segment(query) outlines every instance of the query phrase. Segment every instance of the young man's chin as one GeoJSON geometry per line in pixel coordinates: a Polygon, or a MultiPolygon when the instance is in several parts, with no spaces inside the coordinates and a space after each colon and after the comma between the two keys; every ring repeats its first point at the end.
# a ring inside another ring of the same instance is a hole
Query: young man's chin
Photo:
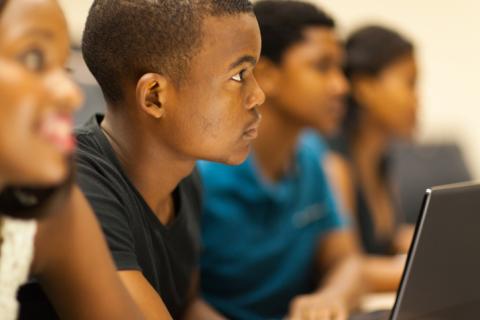
{"type": "Polygon", "coordinates": [[[236,150],[224,155],[215,157],[211,157],[205,160],[221,163],[228,165],[240,165],[247,160],[251,148],[249,143],[248,145],[242,148],[243,149],[236,150]]]}
{"type": "Polygon", "coordinates": [[[332,137],[338,134],[341,130],[340,123],[332,123],[328,124],[320,124],[312,126],[312,128],[323,136],[326,137],[332,137]]]}

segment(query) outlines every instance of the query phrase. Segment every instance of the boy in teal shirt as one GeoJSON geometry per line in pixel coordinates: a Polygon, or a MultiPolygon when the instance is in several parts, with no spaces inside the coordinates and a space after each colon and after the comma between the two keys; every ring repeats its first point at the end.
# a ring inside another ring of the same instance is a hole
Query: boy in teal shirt
{"type": "Polygon", "coordinates": [[[318,150],[314,150],[301,139],[304,130],[309,127],[328,134],[337,128],[344,112],[343,100],[348,90],[348,85],[342,73],[343,52],[335,34],[333,20],[320,10],[309,4],[291,1],[259,1],[254,6],[262,35],[262,55],[255,73],[258,82],[266,94],[266,102],[263,107],[263,119],[258,138],[253,145],[252,153],[245,163],[235,167],[201,161],[199,167],[204,184],[204,212],[202,229],[204,250],[202,260],[202,291],[204,298],[218,310],[231,319],[280,319],[288,315],[293,319],[345,319],[361,286],[357,246],[336,204],[320,162],[318,150]]]}

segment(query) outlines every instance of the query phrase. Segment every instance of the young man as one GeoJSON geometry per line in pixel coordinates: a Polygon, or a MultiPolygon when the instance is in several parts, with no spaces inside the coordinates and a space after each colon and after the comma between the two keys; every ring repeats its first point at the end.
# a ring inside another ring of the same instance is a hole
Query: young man
{"type": "Polygon", "coordinates": [[[243,165],[234,167],[202,161],[199,166],[205,186],[204,195],[203,237],[205,250],[202,259],[202,289],[205,299],[227,317],[235,319],[279,319],[289,314],[289,319],[346,319],[348,312],[362,286],[360,261],[354,239],[339,212],[318,157],[318,150],[310,149],[301,139],[302,131],[309,126],[327,134],[337,129],[344,113],[344,98],[348,90],[348,85],[342,71],[343,52],[335,33],[333,20],[320,10],[309,4],[291,1],[259,1],[254,4],[262,35],[262,55],[254,74],[266,95],[262,125],[251,155],[243,165]]]}
{"type": "Polygon", "coordinates": [[[253,69],[259,57],[261,44],[258,24],[249,1],[245,0],[226,1],[216,0],[179,1],[175,0],[140,0],[130,1],[96,0],[91,8],[85,29],[82,48],[85,61],[101,87],[107,102],[106,116],[97,115],[77,132],[79,147],[77,158],[79,183],[100,221],[121,278],[133,297],[148,319],[174,318],[215,319],[220,316],[195,298],[197,282],[196,272],[199,243],[200,190],[197,175],[193,172],[196,159],[205,159],[231,164],[241,163],[247,156],[251,142],[256,136],[259,118],[256,108],[264,102],[264,95],[253,75],[253,69]]]}

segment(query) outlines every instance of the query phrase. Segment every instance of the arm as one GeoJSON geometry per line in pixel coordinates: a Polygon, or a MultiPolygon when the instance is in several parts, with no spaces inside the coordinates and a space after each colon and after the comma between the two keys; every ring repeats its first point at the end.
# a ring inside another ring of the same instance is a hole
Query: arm
{"type": "MultiPolygon", "coordinates": [[[[147,319],[152,320],[157,320],[172,319],[168,312],[168,311],[161,298],[144,277],[140,271],[120,271],[118,272],[124,284],[137,304],[140,308],[147,319]]],[[[217,312],[198,296],[198,290],[199,276],[198,271],[194,273],[189,297],[192,297],[192,301],[183,318],[186,320],[222,320],[226,319],[217,312]]]]}
{"type": "Polygon", "coordinates": [[[400,283],[403,271],[406,261],[406,255],[400,255],[398,256],[369,256],[365,258],[364,271],[365,280],[368,285],[369,291],[380,292],[389,292],[396,291],[400,283]]]}
{"type": "Polygon", "coordinates": [[[359,296],[364,290],[365,285],[362,276],[363,267],[362,269],[363,260],[360,255],[352,232],[348,230],[334,231],[322,239],[322,243],[317,253],[317,264],[325,276],[316,293],[300,296],[294,299],[291,305],[290,319],[326,319],[347,320],[349,310],[357,305],[359,296]]]}
{"type": "Polygon", "coordinates": [[[351,168],[347,160],[340,155],[334,152],[330,152],[326,157],[324,161],[324,165],[328,178],[329,182],[333,189],[337,199],[344,211],[354,216],[356,212],[356,206],[354,182],[354,176],[351,168]]]}
{"type": "Polygon", "coordinates": [[[351,230],[347,229],[332,232],[323,239],[317,254],[317,262],[318,268],[325,276],[319,287],[319,291],[330,290],[337,293],[339,297],[343,297],[348,307],[352,308],[357,305],[359,296],[364,290],[364,283],[362,279],[362,270],[363,260],[360,255],[360,251],[357,245],[355,235],[351,230]]]}
{"type": "Polygon", "coordinates": [[[409,250],[412,242],[415,230],[415,226],[406,224],[404,224],[400,226],[399,230],[398,230],[394,240],[394,251],[400,254],[404,254],[408,253],[409,250]]]}
{"type": "MultiPolygon", "coordinates": [[[[104,175],[93,167],[90,160],[79,155],[77,165],[77,180],[90,205],[91,205],[100,224],[117,270],[115,273],[140,310],[145,319],[172,319],[166,306],[159,295],[144,276],[141,271],[141,267],[138,261],[134,237],[130,223],[129,213],[121,194],[129,190],[111,188],[110,184],[115,184],[115,179],[104,175]]],[[[106,319],[116,319],[111,317],[106,319]]]]}
{"type": "Polygon", "coordinates": [[[125,286],[144,315],[147,320],[161,320],[172,319],[168,311],[161,298],[158,294],[151,286],[140,271],[135,271],[119,271],[118,273],[125,286]]]}
{"type": "Polygon", "coordinates": [[[140,313],[119,279],[100,229],[90,208],[78,188],[74,188],[69,196],[68,200],[40,222],[36,240],[36,253],[34,265],[34,271],[38,276],[40,282],[61,318],[74,319],[102,320],[107,319],[143,319],[140,313]]]}
{"type": "Polygon", "coordinates": [[[216,311],[203,300],[201,298],[197,298],[191,305],[188,310],[183,320],[224,320],[227,319],[216,311]]]}
{"type": "MultiPolygon", "coordinates": [[[[364,269],[365,281],[368,286],[369,290],[376,292],[391,291],[395,291],[399,285],[403,270],[405,258],[398,257],[367,256],[364,261],[364,269]]],[[[352,216],[355,217],[355,196],[353,184],[353,175],[349,164],[343,157],[335,153],[331,153],[325,160],[325,166],[330,182],[334,189],[338,199],[352,216]]],[[[403,232],[399,232],[395,242],[396,247],[399,253],[403,253],[407,251],[412,237],[408,230],[402,228],[403,232]]]]}
{"type": "Polygon", "coordinates": [[[193,297],[193,301],[189,307],[184,317],[184,320],[225,320],[226,318],[216,311],[203,300],[198,294],[199,290],[199,272],[195,271],[192,279],[191,293],[191,297],[193,297]]]}

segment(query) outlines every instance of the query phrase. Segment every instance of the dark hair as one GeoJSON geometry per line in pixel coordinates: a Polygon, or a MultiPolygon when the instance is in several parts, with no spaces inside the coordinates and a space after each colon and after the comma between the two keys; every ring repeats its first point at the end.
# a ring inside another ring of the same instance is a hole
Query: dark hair
{"type": "Polygon", "coordinates": [[[107,101],[112,103],[121,101],[124,97],[122,90],[124,83],[136,83],[143,74],[153,72],[167,76],[177,85],[181,85],[187,73],[191,60],[202,45],[203,25],[204,18],[208,16],[222,16],[253,12],[253,7],[250,0],[95,0],[90,10],[87,20],[83,37],[82,49],[84,58],[88,67],[98,82],[107,101]]]}
{"type": "Polygon", "coordinates": [[[354,75],[369,75],[373,76],[377,74],[385,68],[400,58],[413,53],[414,47],[411,42],[398,33],[390,29],[380,26],[366,26],[356,31],[349,36],[345,45],[346,51],[346,62],[345,71],[348,78],[354,75]]]}
{"type": "Polygon", "coordinates": [[[23,219],[41,218],[43,216],[50,213],[54,207],[54,206],[62,204],[65,199],[67,199],[75,180],[73,170],[72,170],[66,180],[62,183],[56,186],[47,187],[43,188],[26,186],[8,186],[0,192],[0,213],[11,217],[23,219]]]}
{"type": "Polygon", "coordinates": [[[3,8],[6,3],[7,0],[0,0],[0,14],[3,8]]]}
{"type": "Polygon", "coordinates": [[[322,10],[312,4],[298,1],[261,0],[254,4],[254,11],[259,23],[262,39],[262,56],[267,58],[277,64],[281,63],[284,53],[293,45],[304,39],[304,32],[306,28],[316,26],[330,28],[334,29],[335,25],[334,20],[322,10]]]}
{"type": "MultiPolygon", "coordinates": [[[[359,29],[351,34],[348,38],[345,45],[346,51],[345,73],[350,82],[354,76],[362,75],[371,76],[376,76],[383,70],[400,59],[414,52],[414,47],[413,43],[395,31],[381,26],[370,25],[359,29]]],[[[360,109],[358,103],[353,96],[348,97],[347,112],[344,122],[344,128],[346,132],[355,130],[358,120],[358,113],[360,109]]]]}

